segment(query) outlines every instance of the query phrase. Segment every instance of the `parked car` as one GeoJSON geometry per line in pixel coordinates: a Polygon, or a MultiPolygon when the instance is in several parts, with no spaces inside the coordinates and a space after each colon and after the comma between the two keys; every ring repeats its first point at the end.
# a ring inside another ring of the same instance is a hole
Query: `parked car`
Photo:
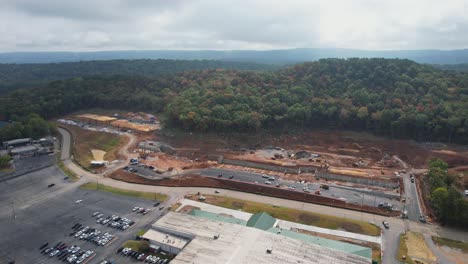
{"type": "Polygon", "coordinates": [[[382,225],[383,223],[383,225],[387,230],[389,228],[389,224],[387,220],[383,220],[382,225]]]}
{"type": "Polygon", "coordinates": [[[320,190],[316,190],[315,193],[315,194],[320,195],[321,195],[321,191],[320,190]]]}
{"type": "Polygon", "coordinates": [[[235,176],[231,175],[230,174],[229,179],[233,179],[234,177],[235,176]]]}
{"type": "Polygon", "coordinates": [[[48,185],[49,188],[55,186],[55,184],[53,183],[48,185]]]}
{"type": "Polygon", "coordinates": [[[424,215],[420,215],[419,220],[420,222],[425,223],[427,222],[426,217],[424,215]]]}
{"type": "Polygon", "coordinates": [[[76,199],[75,204],[78,204],[82,202],[82,200],[77,200],[76,199]]]}

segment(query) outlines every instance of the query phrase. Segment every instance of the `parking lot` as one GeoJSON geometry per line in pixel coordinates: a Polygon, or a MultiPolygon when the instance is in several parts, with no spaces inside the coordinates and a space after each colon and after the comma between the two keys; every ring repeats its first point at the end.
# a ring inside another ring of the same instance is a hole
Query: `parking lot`
{"type": "MultiPolygon", "coordinates": [[[[280,188],[288,188],[289,190],[303,192],[314,193],[320,189],[320,195],[327,197],[343,200],[351,203],[367,205],[376,207],[381,203],[386,203],[393,204],[397,209],[401,209],[402,205],[398,199],[392,199],[387,195],[377,191],[335,185],[331,183],[327,183],[329,189],[327,190],[320,188],[320,183],[303,183],[283,180],[276,176],[271,176],[263,174],[243,171],[238,171],[216,168],[208,168],[199,171],[200,175],[211,177],[222,177],[222,178],[248,182],[280,188]]],[[[394,198],[400,197],[395,193],[394,198]]]]}
{"type": "Polygon", "coordinates": [[[0,248],[0,263],[14,260],[18,263],[64,263],[57,257],[61,251],[51,258],[52,249],[46,255],[41,253],[40,247],[48,243],[43,249],[47,249],[63,243],[57,247],[66,250],[73,246],[72,251],[79,247],[78,253],[91,254],[81,263],[99,263],[103,260],[116,260],[115,263],[124,263],[133,262],[128,258],[122,262],[117,260],[123,257],[116,255],[116,250],[127,240],[135,238],[136,231],[147,228],[163,214],[165,210],[158,210],[152,201],[117,195],[104,192],[84,190],[79,188],[80,183],[73,183],[66,180],[62,172],[55,167],[50,167],[23,176],[0,183],[0,248]],[[126,219],[134,223],[125,228],[111,225],[119,218],[117,222],[126,219]],[[151,210],[146,214],[138,214],[131,210],[137,206],[151,210]],[[105,224],[97,223],[99,214],[102,221],[114,216],[114,220],[109,219],[105,224]],[[81,225],[81,231],[88,226],[87,230],[76,236],[79,231],[75,224],[81,225]],[[86,233],[88,237],[81,236],[86,233]],[[53,182],[54,186],[48,187],[53,182]]]}

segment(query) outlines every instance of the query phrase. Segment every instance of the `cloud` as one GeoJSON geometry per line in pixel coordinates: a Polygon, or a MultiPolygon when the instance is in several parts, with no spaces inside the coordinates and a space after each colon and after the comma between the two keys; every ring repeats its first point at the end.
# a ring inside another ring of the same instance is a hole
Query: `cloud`
{"type": "Polygon", "coordinates": [[[94,0],[66,1],[60,0],[0,0],[0,51],[70,50],[74,51],[133,49],[264,49],[314,47],[333,47],[367,49],[455,49],[468,47],[468,3],[464,0],[414,0],[410,1],[400,0],[330,0],[326,1],[310,0],[289,0],[252,0],[248,1],[218,0],[193,0],[189,1],[177,0],[108,0],[104,1],[94,0]]]}

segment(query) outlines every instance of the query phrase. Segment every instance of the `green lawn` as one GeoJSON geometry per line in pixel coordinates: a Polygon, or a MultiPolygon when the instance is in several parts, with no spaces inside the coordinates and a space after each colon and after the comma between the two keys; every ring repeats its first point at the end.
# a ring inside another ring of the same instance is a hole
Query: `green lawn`
{"type": "Polygon", "coordinates": [[[127,190],[112,187],[101,184],[97,184],[96,182],[90,182],[80,186],[80,188],[86,189],[89,190],[96,190],[108,192],[115,194],[128,196],[146,199],[151,200],[157,200],[162,202],[166,200],[167,200],[167,196],[164,194],[149,192],[143,192],[127,190]]]}
{"type": "Polygon", "coordinates": [[[123,247],[127,247],[132,249],[132,250],[144,253],[148,252],[149,248],[149,243],[146,241],[142,240],[138,241],[134,240],[127,240],[123,245],[123,247]]]}
{"type": "Polygon", "coordinates": [[[219,206],[252,213],[265,212],[279,219],[315,226],[331,229],[338,229],[361,234],[376,236],[380,236],[380,229],[378,226],[362,221],[354,220],[305,211],[254,202],[227,197],[222,197],[207,195],[203,195],[207,198],[204,202],[219,206]]]}
{"type": "Polygon", "coordinates": [[[463,242],[449,239],[440,237],[432,236],[432,240],[438,245],[445,246],[452,248],[457,248],[461,250],[465,253],[468,253],[468,242],[463,242]]]}

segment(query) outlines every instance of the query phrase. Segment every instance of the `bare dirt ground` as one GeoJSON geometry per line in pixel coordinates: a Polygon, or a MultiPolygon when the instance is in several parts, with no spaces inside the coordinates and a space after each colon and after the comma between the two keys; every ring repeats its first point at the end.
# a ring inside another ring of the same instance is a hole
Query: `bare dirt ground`
{"type": "Polygon", "coordinates": [[[161,133],[156,136],[159,140],[169,143],[174,147],[184,151],[188,157],[204,158],[207,154],[230,156],[241,156],[247,159],[268,159],[271,163],[288,164],[293,162],[320,165],[326,161],[330,166],[340,168],[350,168],[354,171],[361,171],[380,175],[383,167],[385,176],[402,168],[401,164],[391,157],[396,155],[411,166],[415,168],[426,168],[430,158],[441,158],[447,161],[450,167],[462,166],[468,164],[468,151],[461,146],[453,145],[420,143],[409,140],[393,140],[361,132],[313,130],[279,134],[227,135],[189,133],[178,131],[161,133]],[[321,161],[297,160],[271,160],[272,152],[261,152],[260,150],[270,146],[294,151],[303,150],[322,155],[321,161]],[[362,159],[364,166],[355,169],[352,164],[358,161],[362,159]]]}
{"type": "Polygon", "coordinates": [[[426,243],[424,237],[419,233],[411,232],[407,232],[407,238],[406,243],[408,250],[408,255],[414,260],[419,260],[421,264],[422,263],[436,263],[437,259],[435,255],[426,243]]]}
{"type": "Polygon", "coordinates": [[[116,135],[104,132],[86,130],[76,126],[60,124],[60,126],[65,127],[72,135],[74,142],[72,151],[75,161],[85,168],[98,171],[106,168],[91,168],[90,163],[94,158],[92,152],[93,149],[98,149],[106,152],[105,157],[107,161],[119,160],[124,158],[126,158],[119,154],[119,150],[129,141],[126,137],[116,135]]]}

